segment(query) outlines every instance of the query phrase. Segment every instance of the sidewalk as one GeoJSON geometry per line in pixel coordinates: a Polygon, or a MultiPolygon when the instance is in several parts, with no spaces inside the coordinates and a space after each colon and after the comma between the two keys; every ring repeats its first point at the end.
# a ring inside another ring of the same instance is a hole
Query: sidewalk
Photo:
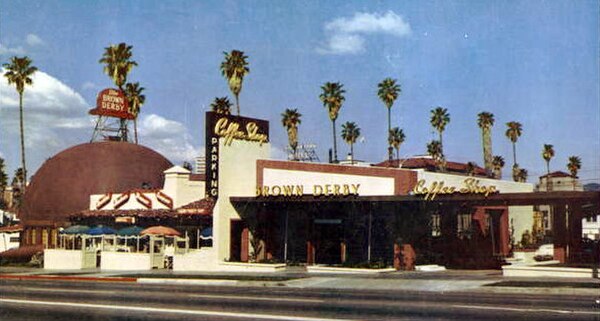
{"type": "Polygon", "coordinates": [[[95,269],[72,271],[45,270],[38,268],[14,267],[0,267],[0,279],[26,279],[99,282],[134,282],[148,284],[176,284],[212,286],[274,287],[321,289],[393,291],[452,292],[508,293],[600,296],[600,279],[545,278],[504,278],[499,270],[481,270],[475,271],[453,270],[430,272],[400,271],[376,275],[346,274],[323,274],[307,273],[302,267],[289,267],[286,271],[267,274],[261,273],[229,273],[211,272],[177,273],[167,270],[157,270],[133,272],[113,271],[102,271],[95,269]]]}

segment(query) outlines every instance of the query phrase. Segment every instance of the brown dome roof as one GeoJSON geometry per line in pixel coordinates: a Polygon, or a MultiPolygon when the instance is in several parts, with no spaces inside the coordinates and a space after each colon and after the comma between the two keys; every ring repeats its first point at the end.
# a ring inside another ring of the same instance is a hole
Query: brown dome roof
{"type": "Polygon", "coordinates": [[[69,215],[89,208],[89,195],[109,192],[123,192],[136,188],[141,188],[143,183],[147,183],[151,188],[162,188],[164,180],[163,171],[172,167],[172,163],[158,153],[148,148],[135,144],[120,142],[95,142],[74,146],[59,153],[45,162],[32,178],[24,196],[24,205],[19,214],[20,218],[25,226],[50,224],[66,222],[69,215]]]}

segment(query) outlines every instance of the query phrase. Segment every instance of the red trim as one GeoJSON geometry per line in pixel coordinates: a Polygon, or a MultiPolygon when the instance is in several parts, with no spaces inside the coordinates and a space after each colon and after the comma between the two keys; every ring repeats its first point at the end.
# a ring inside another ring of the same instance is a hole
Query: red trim
{"type": "Polygon", "coordinates": [[[156,197],[159,202],[164,205],[171,209],[173,208],[173,199],[166,194],[159,190],[159,191],[156,192],[156,197]]]}
{"type": "Polygon", "coordinates": [[[115,203],[114,208],[117,209],[118,209],[128,201],[130,197],[130,192],[125,192],[120,195],[115,199],[115,203]]]}
{"type": "Polygon", "coordinates": [[[365,167],[342,165],[310,163],[285,161],[265,160],[257,160],[257,186],[262,186],[264,181],[264,169],[275,169],[295,171],[301,171],[351,175],[379,177],[386,177],[394,179],[394,195],[407,195],[417,182],[417,172],[412,170],[388,168],[365,167]]]}
{"type": "Polygon", "coordinates": [[[137,191],[139,192],[136,192],[136,200],[141,204],[147,208],[149,209],[152,208],[152,200],[145,195],[141,192],[137,191]]]}
{"type": "Polygon", "coordinates": [[[105,207],[112,199],[112,193],[110,192],[106,194],[99,199],[96,204],[96,210],[99,210],[105,207]]]}

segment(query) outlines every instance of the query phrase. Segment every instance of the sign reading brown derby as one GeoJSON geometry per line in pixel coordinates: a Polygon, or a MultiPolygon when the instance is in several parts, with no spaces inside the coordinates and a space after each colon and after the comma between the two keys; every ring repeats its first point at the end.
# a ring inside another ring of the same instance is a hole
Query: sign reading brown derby
{"type": "Polygon", "coordinates": [[[223,139],[223,146],[229,147],[236,139],[258,144],[261,146],[269,141],[269,121],[238,116],[229,115],[213,112],[206,112],[206,174],[206,197],[215,199],[218,198],[219,189],[218,182],[219,146],[219,138],[223,139]]]}
{"type": "Polygon", "coordinates": [[[136,117],[129,112],[128,102],[124,93],[117,89],[108,88],[103,90],[98,94],[97,99],[97,104],[95,109],[91,109],[88,113],[92,115],[107,116],[125,119],[133,119],[136,117]]]}

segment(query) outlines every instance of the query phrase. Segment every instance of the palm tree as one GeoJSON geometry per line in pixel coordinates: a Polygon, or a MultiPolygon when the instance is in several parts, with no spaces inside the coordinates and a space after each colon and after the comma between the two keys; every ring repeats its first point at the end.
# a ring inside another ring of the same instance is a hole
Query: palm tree
{"type": "Polygon", "coordinates": [[[356,141],[360,136],[360,129],[355,122],[347,122],[344,124],[342,124],[342,129],[341,136],[344,140],[344,141],[350,145],[351,153],[350,151],[351,159],[351,163],[353,166],[354,162],[354,157],[353,146],[356,142],[356,141]]]}
{"type": "Polygon", "coordinates": [[[441,144],[440,142],[436,140],[432,140],[431,142],[427,144],[427,151],[428,153],[434,160],[439,169],[442,171],[445,169],[445,161],[443,153],[441,144]]]}
{"type": "Polygon", "coordinates": [[[396,149],[396,158],[399,159],[399,150],[402,143],[404,142],[406,137],[402,129],[398,128],[399,127],[395,127],[390,130],[388,143],[396,149]]]}
{"type": "MultiPolygon", "coordinates": [[[[391,78],[386,78],[378,84],[378,95],[387,108],[388,112],[388,134],[391,135],[391,109],[395,101],[398,97],[401,92],[400,85],[396,84],[396,80],[391,78]]],[[[391,161],[393,157],[392,151],[391,136],[388,136],[388,144],[389,142],[388,150],[389,160],[391,161]]]]}
{"type": "Polygon", "coordinates": [[[334,155],[333,162],[336,163],[338,162],[337,153],[336,130],[335,122],[338,116],[340,110],[345,99],[344,95],[345,91],[343,88],[343,85],[338,82],[332,83],[333,82],[328,82],[321,86],[322,92],[319,97],[323,104],[325,108],[327,108],[329,117],[332,122],[333,140],[333,149],[334,155]]]}
{"type": "Polygon", "coordinates": [[[520,169],[521,170],[518,164],[514,164],[512,168],[512,175],[513,179],[515,182],[519,182],[520,181],[519,177],[520,173],[520,169]]]}
{"type": "Polygon", "coordinates": [[[138,144],[137,125],[137,120],[141,107],[145,102],[145,96],[141,93],[146,89],[140,86],[138,82],[135,83],[127,83],[125,87],[125,93],[128,100],[129,108],[129,113],[134,116],[134,131],[135,143],[138,144]]]}
{"type": "Polygon", "coordinates": [[[494,175],[495,178],[500,179],[502,175],[501,176],[501,171],[502,169],[505,165],[505,161],[503,157],[497,155],[493,157],[492,162],[493,169],[494,175]]]}
{"type": "MultiPolygon", "coordinates": [[[[134,66],[137,66],[137,62],[131,60],[132,55],[131,46],[124,43],[117,44],[106,47],[102,57],[98,62],[104,64],[103,71],[110,77],[121,92],[125,92],[123,86],[126,84],[128,75],[134,66]]],[[[127,126],[127,119],[120,119],[120,132],[124,141],[128,141],[127,126]]]]}
{"type": "Polygon", "coordinates": [[[439,137],[439,142],[442,155],[443,155],[443,145],[442,134],[445,129],[446,125],[450,122],[450,116],[446,108],[438,107],[431,111],[431,117],[430,121],[432,126],[438,131],[439,137]]]}
{"type": "Polygon", "coordinates": [[[37,70],[36,66],[32,66],[32,60],[26,56],[22,57],[17,57],[15,56],[11,58],[9,63],[2,64],[6,70],[4,74],[8,81],[9,85],[14,84],[19,95],[19,106],[20,128],[21,159],[21,166],[23,170],[23,175],[24,179],[22,185],[22,191],[24,191],[26,186],[27,176],[26,166],[25,147],[24,122],[23,109],[23,97],[26,84],[27,85],[32,85],[33,81],[31,77],[37,70]]]}
{"type": "Polygon", "coordinates": [[[492,173],[493,164],[492,153],[491,129],[494,124],[494,114],[487,112],[482,112],[478,114],[478,125],[482,132],[482,139],[484,162],[484,166],[488,175],[492,173]]]}
{"type": "Polygon", "coordinates": [[[516,143],[521,135],[522,133],[522,126],[519,122],[513,121],[506,123],[508,129],[507,129],[505,134],[507,138],[509,138],[512,143],[513,149],[513,167],[518,165],[516,159],[516,143]]]}
{"type": "Polygon", "coordinates": [[[519,182],[526,182],[528,177],[528,171],[525,169],[520,169],[517,176],[519,182]]]}
{"type": "Polygon", "coordinates": [[[226,97],[216,97],[210,106],[212,111],[217,113],[218,114],[230,115],[231,113],[231,109],[232,105],[228,98],[226,97]]]}
{"type": "Polygon", "coordinates": [[[575,189],[578,170],[581,169],[581,159],[577,156],[570,156],[569,159],[569,163],[568,161],[567,167],[570,173],[573,180],[573,185],[574,189],[575,189]]]}
{"type": "Polygon", "coordinates": [[[282,118],[282,125],[286,128],[288,135],[288,141],[293,154],[293,160],[298,160],[296,152],[298,143],[298,125],[301,124],[301,119],[300,119],[302,115],[295,109],[287,109],[281,114],[282,118]]]}
{"type": "Polygon", "coordinates": [[[223,76],[228,80],[228,85],[236,100],[237,114],[239,117],[240,113],[239,95],[241,91],[244,77],[249,73],[248,63],[246,59],[248,58],[243,51],[233,50],[230,52],[222,52],[225,56],[224,60],[221,64],[220,68],[223,76]]]}
{"type": "Polygon", "coordinates": [[[474,176],[477,165],[475,162],[471,162],[471,161],[466,164],[466,172],[468,176],[474,176]]]}
{"type": "Polygon", "coordinates": [[[550,160],[554,157],[555,153],[553,147],[553,145],[549,144],[544,144],[542,155],[543,159],[546,161],[547,170],[546,183],[547,187],[547,191],[550,191],[552,187],[550,181],[550,175],[549,166],[550,160]]]}
{"type": "Polygon", "coordinates": [[[134,66],[137,66],[137,62],[131,60],[132,54],[132,46],[128,45],[123,43],[106,47],[102,57],[99,62],[105,65],[103,70],[113,81],[118,88],[123,92],[123,87],[127,81],[127,76],[134,66]]]}
{"type": "Polygon", "coordinates": [[[578,170],[581,169],[581,161],[580,157],[576,156],[570,156],[569,158],[569,162],[567,165],[567,167],[570,173],[573,178],[577,178],[578,170]]]}

